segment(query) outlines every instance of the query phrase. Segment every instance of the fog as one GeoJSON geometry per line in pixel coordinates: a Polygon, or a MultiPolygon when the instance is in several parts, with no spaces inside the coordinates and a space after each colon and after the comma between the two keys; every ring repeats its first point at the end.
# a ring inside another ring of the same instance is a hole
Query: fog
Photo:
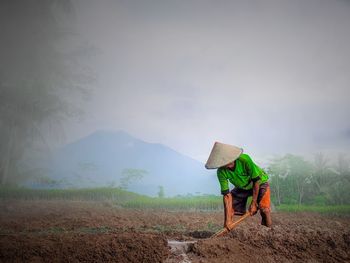
{"type": "Polygon", "coordinates": [[[291,262],[350,262],[350,7],[350,0],[59,0],[0,0],[0,262],[166,262],[229,262],[232,254],[242,262],[291,262]],[[211,166],[205,165],[215,141],[242,147],[244,153],[224,146],[217,156],[213,150],[211,166]]]}
{"type": "Polygon", "coordinates": [[[217,140],[242,147],[247,151],[261,157],[291,152],[304,154],[322,151],[331,153],[348,151],[350,139],[349,115],[350,53],[350,3],[346,1],[305,1],[171,1],[75,1],[79,33],[98,50],[93,68],[99,81],[93,91],[93,96],[86,109],[88,113],[84,122],[66,127],[68,140],[73,140],[97,129],[117,130],[122,129],[145,141],[160,142],[200,161],[206,161],[213,142],[217,140]]]}
{"type": "Polygon", "coordinates": [[[261,163],[266,162],[271,156],[289,153],[308,155],[322,152],[331,157],[335,154],[349,152],[350,140],[349,114],[350,110],[350,1],[196,1],[88,1],[84,0],[64,1],[33,1],[1,1],[1,22],[0,67],[2,156],[13,156],[3,160],[1,165],[2,173],[17,169],[14,164],[23,157],[23,152],[44,147],[60,147],[98,131],[123,131],[142,141],[162,144],[203,163],[207,158],[215,140],[239,146],[261,163]]]}

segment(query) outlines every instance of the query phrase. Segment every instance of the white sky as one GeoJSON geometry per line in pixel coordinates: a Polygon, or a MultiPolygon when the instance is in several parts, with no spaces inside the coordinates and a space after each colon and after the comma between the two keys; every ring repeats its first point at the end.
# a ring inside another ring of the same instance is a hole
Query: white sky
{"type": "Polygon", "coordinates": [[[350,1],[331,0],[221,1],[194,0],[100,1],[76,0],[78,31],[97,51],[92,67],[98,78],[91,100],[86,104],[86,119],[78,124],[67,124],[66,129],[68,142],[98,130],[124,130],[145,141],[162,143],[182,153],[205,162],[215,140],[236,145],[242,147],[253,156],[263,156],[279,153],[313,153],[319,151],[348,151],[350,147],[350,1]]]}

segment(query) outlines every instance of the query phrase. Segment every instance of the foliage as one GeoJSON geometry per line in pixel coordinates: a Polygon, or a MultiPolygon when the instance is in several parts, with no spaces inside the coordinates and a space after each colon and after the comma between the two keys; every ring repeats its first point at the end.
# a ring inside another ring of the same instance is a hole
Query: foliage
{"type": "MultiPolygon", "coordinates": [[[[181,196],[169,198],[154,198],[137,194],[116,188],[99,188],[77,189],[39,189],[17,188],[2,187],[0,190],[0,200],[49,200],[82,201],[88,201],[107,202],[114,205],[130,209],[160,209],[178,211],[176,210],[187,211],[223,211],[222,197],[211,195],[189,196],[181,196]]],[[[310,211],[319,213],[334,214],[350,214],[350,205],[298,205],[282,204],[276,207],[277,211],[286,212],[299,212],[310,211]]]]}
{"type": "Polygon", "coordinates": [[[141,195],[123,190],[119,188],[97,188],[75,189],[35,189],[12,187],[2,187],[0,190],[0,200],[7,200],[11,199],[20,200],[62,200],[85,201],[108,201],[112,202],[116,205],[127,208],[148,209],[160,209],[183,210],[213,210],[222,209],[222,196],[209,196],[205,195],[188,197],[184,196],[169,198],[155,198],[141,195]]]}
{"type": "Polygon", "coordinates": [[[338,156],[336,162],[332,165],[328,159],[323,154],[319,153],[315,155],[313,163],[306,161],[303,157],[288,154],[283,157],[273,159],[267,169],[270,176],[270,181],[272,193],[272,200],[275,205],[280,206],[284,204],[300,206],[304,204],[309,205],[341,205],[350,204],[350,176],[349,161],[342,155],[338,156]]]}
{"type": "Polygon", "coordinates": [[[129,168],[122,170],[122,176],[120,180],[120,188],[123,189],[128,189],[128,188],[130,184],[131,183],[135,181],[140,181],[147,173],[147,171],[142,169],[129,168]]]}
{"type": "Polygon", "coordinates": [[[333,206],[327,205],[288,205],[282,204],[282,205],[278,207],[278,211],[285,212],[312,212],[321,213],[325,214],[332,215],[350,214],[350,205],[335,205],[337,206],[331,205],[333,206]]]}
{"type": "Polygon", "coordinates": [[[158,194],[157,192],[159,198],[164,198],[165,196],[164,187],[163,186],[159,186],[159,189],[158,194]]]}
{"type": "Polygon", "coordinates": [[[5,200],[12,199],[19,200],[62,200],[85,201],[108,201],[115,202],[118,204],[122,204],[129,201],[133,200],[137,198],[143,198],[143,196],[138,194],[126,191],[116,188],[95,188],[73,189],[36,189],[13,187],[2,187],[0,190],[0,199],[5,200]]]}
{"type": "Polygon", "coordinates": [[[48,1],[42,0],[25,1],[15,0],[5,0],[0,2],[0,30],[1,34],[0,49],[1,64],[0,71],[0,184],[14,184],[30,175],[19,166],[26,152],[28,156],[32,156],[33,152],[40,148],[48,148],[48,143],[45,137],[46,132],[60,136],[60,123],[66,118],[76,117],[80,115],[80,110],[76,103],[77,99],[87,95],[87,84],[91,82],[81,64],[81,58],[90,52],[79,46],[72,24],[73,18],[73,7],[69,0],[52,0],[48,1]],[[75,44],[66,44],[70,41],[75,44]]]}

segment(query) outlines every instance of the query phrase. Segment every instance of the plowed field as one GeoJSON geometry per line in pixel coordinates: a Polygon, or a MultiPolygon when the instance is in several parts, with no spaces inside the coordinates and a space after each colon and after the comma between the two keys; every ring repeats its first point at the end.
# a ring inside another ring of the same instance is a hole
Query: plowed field
{"type": "Polygon", "coordinates": [[[170,262],[325,262],[350,262],[350,218],[325,216],[314,213],[273,213],[273,228],[269,229],[259,224],[260,219],[259,215],[247,219],[228,235],[220,238],[207,239],[222,226],[223,212],[184,212],[145,210],[134,210],[118,208],[109,203],[42,201],[5,201],[0,203],[0,262],[170,262]],[[188,241],[197,241],[186,248],[186,254],[170,251],[167,240],[188,241]]]}

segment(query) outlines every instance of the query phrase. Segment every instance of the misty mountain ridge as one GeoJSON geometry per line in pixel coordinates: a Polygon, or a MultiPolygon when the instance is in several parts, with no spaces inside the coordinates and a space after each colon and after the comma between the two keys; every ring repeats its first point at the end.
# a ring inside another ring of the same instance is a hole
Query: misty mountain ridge
{"type": "Polygon", "coordinates": [[[184,195],[189,193],[194,194],[219,194],[218,183],[214,172],[206,170],[202,163],[184,155],[164,145],[157,143],[149,143],[136,138],[123,131],[119,130],[114,132],[110,131],[97,131],[83,138],[62,147],[53,154],[53,158],[50,175],[54,180],[64,182],[67,186],[80,187],[115,186],[116,187],[121,186],[127,170],[138,171],[143,175],[141,179],[130,180],[127,189],[138,193],[156,196],[160,186],[164,187],[165,196],[184,195]]]}

